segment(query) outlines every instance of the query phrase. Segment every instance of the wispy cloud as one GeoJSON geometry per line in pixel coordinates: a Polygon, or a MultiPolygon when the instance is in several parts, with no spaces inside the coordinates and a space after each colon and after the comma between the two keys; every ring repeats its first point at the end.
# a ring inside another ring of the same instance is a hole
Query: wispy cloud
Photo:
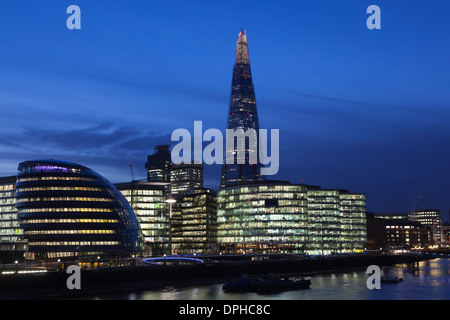
{"type": "MultiPolygon", "coordinates": [[[[91,163],[95,163],[112,167],[119,162],[145,162],[146,156],[153,153],[155,145],[171,143],[169,134],[146,131],[124,127],[116,127],[110,123],[105,123],[97,126],[93,126],[71,130],[65,130],[30,128],[19,133],[9,134],[5,133],[0,136],[0,148],[2,156],[2,171],[11,171],[11,165],[5,165],[7,161],[14,163],[16,168],[18,162],[40,158],[52,158],[70,161],[78,159],[91,163]],[[5,150],[14,150],[9,152],[5,150]]],[[[7,175],[7,172],[2,172],[7,175]]]]}

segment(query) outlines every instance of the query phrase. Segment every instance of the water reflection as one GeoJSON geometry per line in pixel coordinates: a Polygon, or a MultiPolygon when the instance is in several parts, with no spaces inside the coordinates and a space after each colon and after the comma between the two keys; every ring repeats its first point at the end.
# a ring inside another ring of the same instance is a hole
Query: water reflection
{"type": "Polygon", "coordinates": [[[402,265],[382,268],[382,273],[401,277],[405,281],[394,284],[383,284],[380,290],[369,290],[366,285],[367,275],[365,269],[314,275],[310,277],[312,284],[310,289],[285,292],[271,295],[261,295],[254,293],[225,293],[222,289],[222,284],[205,285],[188,287],[168,287],[161,289],[150,290],[123,295],[108,295],[96,297],[100,299],[167,300],[261,300],[276,300],[280,299],[295,300],[341,300],[345,299],[354,300],[371,300],[430,299],[437,300],[450,299],[450,259],[433,259],[435,260],[424,261],[415,266],[402,265]]]}

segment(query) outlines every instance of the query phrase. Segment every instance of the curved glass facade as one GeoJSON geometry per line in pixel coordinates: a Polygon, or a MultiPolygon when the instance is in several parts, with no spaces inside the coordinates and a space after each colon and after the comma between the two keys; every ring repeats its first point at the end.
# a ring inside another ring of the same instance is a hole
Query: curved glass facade
{"type": "Polygon", "coordinates": [[[16,186],[16,194],[18,214],[20,225],[23,230],[24,238],[28,240],[28,251],[43,257],[67,256],[92,253],[121,254],[143,250],[143,238],[138,222],[132,209],[124,197],[109,181],[89,168],[74,163],[52,160],[42,160],[40,161],[27,161],[19,164],[16,186]]]}

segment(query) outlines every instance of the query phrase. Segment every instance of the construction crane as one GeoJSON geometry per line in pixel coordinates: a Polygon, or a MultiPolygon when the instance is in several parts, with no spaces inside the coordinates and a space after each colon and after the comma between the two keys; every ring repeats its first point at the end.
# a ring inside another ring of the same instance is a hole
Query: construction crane
{"type": "Polygon", "coordinates": [[[136,180],[135,179],[133,170],[132,165],[130,162],[129,164],[128,164],[130,168],[132,181],[136,180]]]}
{"type": "Polygon", "coordinates": [[[421,203],[423,206],[423,208],[419,203],[419,209],[428,209],[421,195],[419,195],[419,199],[421,203]]]}

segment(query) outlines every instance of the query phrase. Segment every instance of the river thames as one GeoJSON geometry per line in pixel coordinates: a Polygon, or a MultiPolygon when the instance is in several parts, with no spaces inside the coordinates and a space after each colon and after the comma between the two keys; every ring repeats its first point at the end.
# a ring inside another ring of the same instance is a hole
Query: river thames
{"type": "Polygon", "coordinates": [[[222,290],[223,283],[189,286],[168,286],[164,288],[113,294],[98,294],[87,299],[122,300],[446,300],[450,299],[450,259],[438,258],[419,262],[414,267],[403,265],[382,268],[382,273],[386,275],[395,275],[405,280],[394,284],[381,284],[381,289],[368,289],[366,283],[368,276],[365,269],[357,269],[310,275],[312,286],[308,289],[291,291],[275,294],[263,295],[255,293],[227,293],[222,290]]]}

